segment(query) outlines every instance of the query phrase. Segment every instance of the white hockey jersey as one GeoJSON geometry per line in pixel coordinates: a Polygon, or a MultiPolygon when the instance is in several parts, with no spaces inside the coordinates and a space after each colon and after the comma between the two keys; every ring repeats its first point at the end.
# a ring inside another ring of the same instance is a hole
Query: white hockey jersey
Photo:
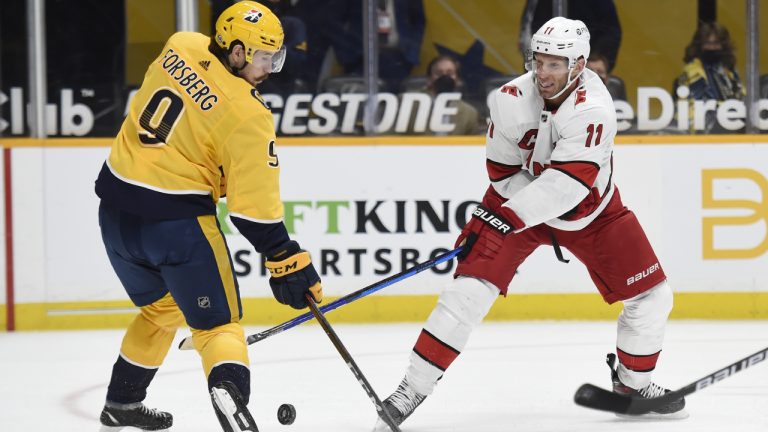
{"type": "Polygon", "coordinates": [[[584,228],[599,215],[611,199],[614,189],[612,178],[612,153],[617,127],[615,110],[612,99],[600,78],[589,69],[584,69],[579,86],[555,111],[546,111],[544,102],[534,82],[532,71],[513,80],[494,92],[489,98],[490,122],[486,138],[487,167],[490,180],[497,192],[507,199],[504,205],[510,208],[530,227],[543,223],[558,229],[572,231],[584,228]]]}

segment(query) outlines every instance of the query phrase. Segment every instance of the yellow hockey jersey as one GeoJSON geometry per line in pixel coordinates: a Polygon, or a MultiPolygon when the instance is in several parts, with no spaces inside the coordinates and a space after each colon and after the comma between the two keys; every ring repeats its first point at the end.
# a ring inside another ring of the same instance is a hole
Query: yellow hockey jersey
{"type": "Polygon", "coordinates": [[[208,49],[210,38],[200,33],[180,32],[171,36],[157,59],[149,66],[142,84],[131,103],[128,115],[112,145],[110,154],[96,182],[96,192],[100,198],[125,211],[147,217],[163,219],[191,217],[215,213],[218,199],[226,195],[230,214],[249,221],[275,224],[283,219],[283,207],[279,193],[279,165],[275,145],[276,140],[272,114],[257,91],[244,80],[231,74],[208,49]]]}

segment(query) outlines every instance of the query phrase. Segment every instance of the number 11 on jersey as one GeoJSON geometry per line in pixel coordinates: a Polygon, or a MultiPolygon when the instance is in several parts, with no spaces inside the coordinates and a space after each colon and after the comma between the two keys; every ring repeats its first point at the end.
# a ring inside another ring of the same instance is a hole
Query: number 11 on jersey
{"type": "Polygon", "coordinates": [[[603,124],[589,124],[587,128],[587,137],[585,147],[596,146],[600,144],[601,137],[603,130],[603,124]],[[593,137],[595,138],[593,143],[593,137]]]}

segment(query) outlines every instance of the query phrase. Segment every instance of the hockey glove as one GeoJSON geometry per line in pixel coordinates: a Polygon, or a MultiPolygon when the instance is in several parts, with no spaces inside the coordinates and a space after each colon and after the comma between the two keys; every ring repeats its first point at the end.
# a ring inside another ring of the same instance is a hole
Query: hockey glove
{"type": "Polygon", "coordinates": [[[264,266],[270,271],[271,276],[269,282],[274,296],[278,302],[288,305],[296,309],[302,309],[307,307],[305,293],[309,292],[316,303],[321,303],[323,296],[320,278],[312,263],[308,252],[301,249],[296,241],[288,241],[279,247],[267,253],[267,259],[264,266]]]}
{"type": "Polygon", "coordinates": [[[457,256],[458,260],[462,261],[468,257],[473,250],[475,256],[490,259],[495,258],[501,248],[506,235],[524,227],[525,223],[510,209],[501,205],[498,199],[489,199],[490,189],[482,202],[496,206],[496,212],[482,205],[478,206],[473,212],[469,222],[464,227],[456,242],[454,247],[463,246],[462,250],[457,256]]]}

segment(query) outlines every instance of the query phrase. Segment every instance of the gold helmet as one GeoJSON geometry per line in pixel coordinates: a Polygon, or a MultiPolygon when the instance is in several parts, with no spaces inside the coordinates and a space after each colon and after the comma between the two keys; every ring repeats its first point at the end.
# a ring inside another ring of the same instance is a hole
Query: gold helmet
{"type": "Polygon", "coordinates": [[[216,30],[215,41],[222,49],[229,49],[233,42],[238,41],[244,45],[246,62],[252,63],[254,53],[260,50],[273,53],[272,62],[272,73],[279,72],[283,65],[285,59],[284,34],[282,26],[277,16],[267,7],[252,1],[242,1],[234,4],[221,13],[216,22],[216,30]]]}

